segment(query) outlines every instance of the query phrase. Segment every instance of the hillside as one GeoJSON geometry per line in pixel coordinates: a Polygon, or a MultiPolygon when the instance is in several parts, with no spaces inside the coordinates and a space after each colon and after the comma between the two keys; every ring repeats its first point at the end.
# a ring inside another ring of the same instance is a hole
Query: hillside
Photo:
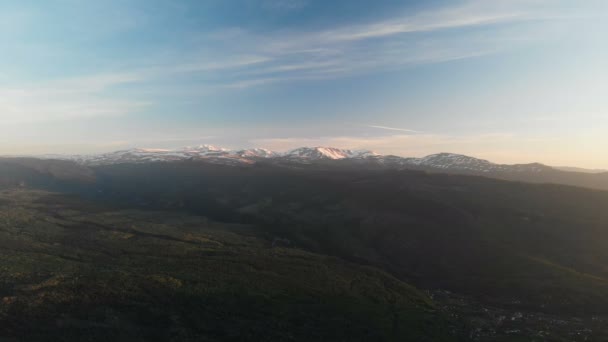
{"type": "MultiPolygon", "coordinates": [[[[608,248],[608,192],[560,185],[521,183],[467,175],[451,175],[420,171],[355,168],[345,164],[300,164],[279,165],[267,163],[233,166],[190,160],[191,161],[108,165],[93,167],[95,182],[49,182],[49,187],[57,191],[75,194],[92,202],[145,213],[160,211],[183,218],[204,217],[222,224],[218,231],[230,230],[232,226],[247,226],[248,230],[238,232],[249,236],[253,235],[269,244],[288,241],[286,251],[331,256],[320,259],[318,267],[332,260],[382,270],[402,281],[427,291],[446,315],[456,318],[457,324],[481,341],[530,336],[542,330],[545,337],[570,336],[566,341],[608,337],[608,248]],[[514,318],[506,325],[503,316],[514,318]]],[[[91,215],[93,223],[104,219],[91,215]]],[[[41,185],[48,175],[41,174],[41,185]]],[[[340,271],[332,268],[328,275],[340,271]]]]}
{"type": "Polygon", "coordinates": [[[451,341],[447,321],[428,297],[412,287],[376,269],[297,249],[278,246],[258,235],[247,226],[214,222],[204,218],[175,213],[127,210],[97,205],[61,195],[36,191],[10,190],[0,192],[0,326],[0,339],[9,338],[45,341],[202,341],[370,341],[451,341]]]}
{"type": "MultiPolygon", "coordinates": [[[[520,279],[522,275],[537,275],[539,270],[559,273],[562,268],[546,267],[553,264],[582,272],[576,279],[588,285],[597,283],[586,279],[583,273],[604,279],[608,274],[604,265],[608,264],[608,231],[603,224],[608,218],[608,193],[554,185],[535,185],[500,181],[479,177],[433,174],[409,171],[360,171],[326,168],[285,169],[265,166],[240,168],[198,163],[109,166],[95,170],[100,180],[94,193],[94,198],[118,200],[122,203],[151,208],[170,208],[198,213],[226,221],[254,223],[262,229],[284,234],[315,250],[390,266],[405,277],[442,286],[468,287],[501,277],[505,281],[520,279]],[[497,264],[507,268],[498,271],[497,264]]],[[[559,303],[541,303],[541,297],[531,295],[542,305],[559,307],[559,303]]],[[[494,285],[486,291],[500,291],[494,285]]],[[[589,302],[599,304],[596,299],[589,298],[589,302]]]]}

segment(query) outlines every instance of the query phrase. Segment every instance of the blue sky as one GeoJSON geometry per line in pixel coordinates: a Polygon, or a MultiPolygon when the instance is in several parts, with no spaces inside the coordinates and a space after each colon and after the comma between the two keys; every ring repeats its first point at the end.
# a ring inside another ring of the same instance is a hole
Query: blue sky
{"type": "Polygon", "coordinates": [[[608,6],[605,1],[513,0],[412,1],[290,0],[228,0],[182,1],[129,0],[79,1],[75,0],[19,1],[0,0],[0,154],[91,153],[133,147],[173,147],[210,143],[234,148],[255,146],[281,150],[306,145],[328,145],[347,148],[366,148],[381,152],[414,157],[444,151],[462,153],[506,163],[540,161],[548,164],[608,168],[608,96],[608,6]]]}

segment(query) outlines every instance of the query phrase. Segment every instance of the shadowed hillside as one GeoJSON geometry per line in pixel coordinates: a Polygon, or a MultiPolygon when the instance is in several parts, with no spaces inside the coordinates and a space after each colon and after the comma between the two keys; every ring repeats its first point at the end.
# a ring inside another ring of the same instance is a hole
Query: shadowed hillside
{"type": "Polygon", "coordinates": [[[89,168],[70,161],[56,160],[47,160],[32,158],[0,158],[0,187],[7,188],[18,186],[28,186],[36,188],[55,188],[65,190],[75,186],[95,182],[95,176],[94,171],[89,168]]]}
{"type": "Polygon", "coordinates": [[[412,287],[379,270],[296,249],[276,246],[258,236],[247,226],[212,222],[204,218],[164,212],[146,212],[97,206],[62,196],[38,192],[17,190],[0,192],[0,298],[0,337],[46,341],[118,340],[123,341],[289,341],[371,341],[451,341],[447,323],[430,299],[412,287]]]}
{"type": "MultiPolygon", "coordinates": [[[[456,325],[473,332],[474,340],[490,341],[499,336],[529,336],[542,328],[548,336],[565,336],[566,332],[573,332],[574,340],[607,335],[602,322],[608,322],[608,215],[608,192],[558,185],[518,183],[481,177],[409,171],[359,169],[337,165],[302,165],[289,167],[263,164],[243,166],[230,166],[188,161],[170,163],[124,164],[93,167],[95,182],[57,181],[43,173],[36,173],[40,187],[71,193],[123,211],[130,208],[141,213],[163,212],[184,220],[202,216],[221,223],[213,233],[228,232],[253,237],[266,246],[276,244],[290,253],[312,253],[321,257],[317,266],[335,262],[380,269],[405,282],[426,290],[437,300],[442,312],[455,318],[456,325]],[[503,316],[513,317],[511,325],[505,325],[503,316]],[[232,230],[245,224],[246,230],[232,230]]],[[[173,234],[175,227],[167,226],[160,231],[138,232],[138,225],[111,229],[127,236],[158,239],[182,244],[173,234]]],[[[56,200],[78,208],[85,205],[76,197],[58,197],[39,204],[51,208],[56,200]]],[[[91,214],[86,219],[86,226],[102,231],[106,229],[105,218],[91,214]]],[[[285,267],[297,274],[308,272],[291,265],[289,260],[263,259],[277,267],[285,267]]],[[[98,236],[86,235],[88,240],[78,240],[73,246],[96,246],[98,236]]],[[[122,249],[126,255],[139,248],[130,237],[122,249]]],[[[241,280],[254,277],[265,268],[257,266],[241,280]]],[[[96,211],[93,206],[77,209],[83,213],[96,211]]],[[[339,274],[340,270],[331,268],[326,275],[339,274]]],[[[144,248],[138,251],[143,256],[151,251],[144,248]]],[[[247,260],[248,256],[236,262],[234,267],[247,260]]],[[[89,248],[83,256],[96,249],[89,248]]]]}
{"type": "Polygon", "coordinates": [[[197,163],[175,163],[142,166],[128,165],[103,167],[96,170],[99,179],[94,196],[146,208],[176,209],[206,215],[219,220],[257,224],[258,229],[290,238],[308,249],[382,267],[403,278],[424,286],[448,288],[498,300],[525,299],[526,305],[556,310],[564,308],[603,312],[608,304],[608,294],[606,286],[608,257],[607,247],[608,193],[564,186],[515,183],[468,176],[446,175],[407,171],[360,171],[316,167],[289,169],[266,166],[237,168],[197,163]],[[560,292],[559,300],[553,297],[560,292]]]}

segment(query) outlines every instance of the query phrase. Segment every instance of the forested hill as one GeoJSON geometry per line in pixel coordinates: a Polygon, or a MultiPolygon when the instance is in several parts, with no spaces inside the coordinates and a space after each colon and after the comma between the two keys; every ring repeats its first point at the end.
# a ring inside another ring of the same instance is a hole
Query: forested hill
{"type": "MultiPolygon", "coordinates": [[[[531,316],[547,315],[574,322],[599,322],[598,317],[608,316],[608,192],[561,185],[520,183],[474,176],[441,174],[407,170],[373,170],[329,165],[309,165],[290,167],[267,164],[240,166],[220,165],[197,161],[167,163],[121,164],[94,167],[92,179],[58,180],[47,173],[33,184],[43,184],[46,178],[53,190],[72,193],[91,201],[124,209],[162,211],[207,218],[226,224],[238,224],[250,226],[253,233],[270,243],[287,241],[285,247],[338,258],[352,263],[385,271],[402,281],[431,292],[446,291],[464,298],[473,307],[482,306],[485,313],[500,309],[510,315],[527,311],[531,316]]],[[[516,329],[533,329],[527,321],[516,329]]],[[[486,317],[495,331],[499,330],[491,317],[486,317]]],[[[461,307],[456,315],[467,316],[461,307]]]]}

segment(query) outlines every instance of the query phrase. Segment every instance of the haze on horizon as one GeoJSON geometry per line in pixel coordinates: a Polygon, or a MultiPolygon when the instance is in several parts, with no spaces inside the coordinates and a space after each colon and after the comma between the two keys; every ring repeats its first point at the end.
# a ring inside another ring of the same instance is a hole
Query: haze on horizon
{"type": "Polygon", "coordinates": [[[369,149],[380,153],[415,157],[440,152],[461,153],[502,163],[542,162],[546,164],[608,169],[608,96],[608,4],[600,0],[514,0],[408,1],[386,0],[369,2],[306,0],[217,0],[197,1],[113,0],[95,1],[0,1],[0,154],[95,153],[137,146],[167,148],[209,143],[232,148],[258,146],[280,151],[302,146],[331,146],[340,148],[369,149]]]}

